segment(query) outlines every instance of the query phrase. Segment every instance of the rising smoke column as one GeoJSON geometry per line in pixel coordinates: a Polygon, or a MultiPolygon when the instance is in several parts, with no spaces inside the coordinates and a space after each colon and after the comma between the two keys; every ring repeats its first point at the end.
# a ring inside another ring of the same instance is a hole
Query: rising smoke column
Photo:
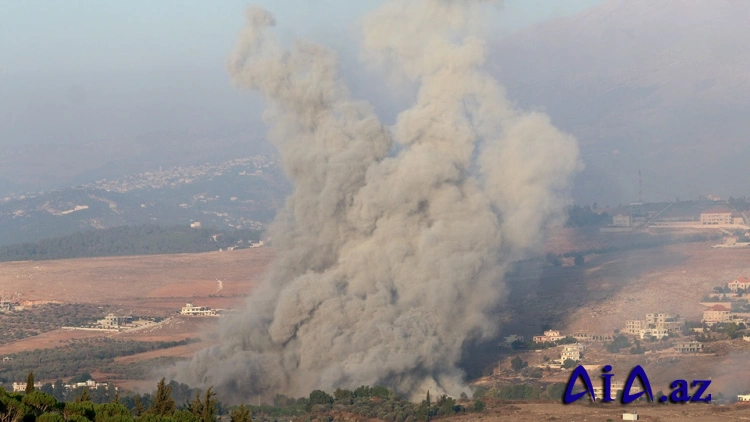
{"type": "Polygon", "coordinates": [[[300,40],[287,52],[266,32],[275,19],[263,9],[252,8],[228,66],[237,87],[259,91],[270,105],[265,117],[270,129],[269,138],[280,151],[283,168],[296,188],[271,229],[278,257],[268,278],[251,296],[246,311],[222,324],[222,345],[201,351],[179,371],[178,379],[192,384],[209,385],[238,400],[281,393],[300,397],[319,387],[326,390],[384,383],[402,393],[421,395],[426,388],[459,394],[464,375],[456,366],[466,339],[491,337],[499,327],[485,314],[504,300],[503,275],[509,262],[536,250],[545,224],[561,215],[572,177],[579,166],[576,140],[555,129],[544,114],[519,112],[512,107],[499,84],[482,69],[485,51],[480,32],[482,0],[401,0],[388,2],[364,20],[364,51],[366,56],[421,86],[414,106],[400,114],[392,131],[384,127],[368,104],[354,101],[336,72],[337,60],[330,50],[300,40]]]}

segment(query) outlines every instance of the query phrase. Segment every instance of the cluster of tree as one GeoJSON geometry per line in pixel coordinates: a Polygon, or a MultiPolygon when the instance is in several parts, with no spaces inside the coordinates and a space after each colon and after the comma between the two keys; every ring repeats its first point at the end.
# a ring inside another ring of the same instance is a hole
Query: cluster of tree
{"type": "Polygon", "coordinates": [[[8,343],[57,329],[63,326],[76,325],[82,325],[90,322],[101,316],[102,310],[92,304],[49,304],[20,311],[0,313],[0,344],[8,343]]]}
{"type": "Polygon", "coordinates": [[[567,336],[562,339],[552,342],[534,342],[533,340],[523,341],[517,340],[510,344],[513,350],[541,350],[549,348],[553,348],[561,345],[577,343],[579,341],[572,336],[567,336]]]}
{"type": "MultiPolygon", "coordinates": [[[[41,391],[35,391],[32,372],[27,379],[26,389],[24,393],[13,393],[0,389],[0,420],[24,422],[135,422],[215,422],[220,412],[219,403],[210,387],[204,394],[197,392],[193,399],[179,407],[172,396],[172,384],[167,384],[163,378],[159,383],[152,401],[146,408],[136,395],[132,409],[127,407],[116,392],[109,403],[95,403],[88,389],[84,389],[71,401],[60,401],[51,394],[41,391]]],[[[251,422],[251,411],[243,405],[233,409],[230,415],[231,422],[251,422]]]]}
{"type": "Polygon", "coordinates": [[[634,343],[634,346],[630,348],[630,353],[633,354],[644,354],[646,350],[646,348],[642,346],[640,342],[636,339],[634,343]]]}
{"type": "Polygon", "coordinates": [[[540,386],[528,384],[515,384],[489,388],[480,386],[475,389],[473,396],[473,400],[483,400],[487,398],[493,398],[507,400],[548,400],[561,401],[565,391],[566,383],[554,383],[544,386],[540,386]]]}
{"type": "Polygon", "coordinates": [[[38,260],[90,257],[207,252],[238,245],[247,245],[260,239],[261,232],[253,230],[226,231],[207,229],[195,229],[184,226],[161,227],[154,225],[142,225],[140,226],[124,226],[112,228],[79,232],[66,236],[45,239],[34,243],[0,246],[0,262],[7,261],[38,260]]]}
{"type": "Polygon", "coordinates": [[[566,222],[567,227],[601,226],[609,224],[611,221],[611,216],[605,212],[596,212],[590,205],[583,206],[575,205],[568,208],[568,218],[566,222]]]}
{"type": "Polygon", "coordinates": [[[625,336],[620,334],[615,337],[612,342],[606,344],[605,348],[608,352],[613,353],[619,353],[621,349],[629,348],[630,344],[630,340],[625,336]]]}
{"type": "Polygon", "coordinates": [[[721,237],[717,235],[710,235],[697,234],[686,236],[656,239],[609,246],[601,248],[593,248],[581,251],[569,252],[559,255],[561,257],[567,258],[595,254],[603,254],[633,250],[647,249],[652,248],[677,244],[701,242],[712,240],[717,240],[721,237]]]}
{"type": "Polygon", "coordinates": [[[185,345],[199,340],[195,339],[187,339],[180,341],[143,342],[130,340],[126,341],[103,338],[95,338],[76,341],[69,345],[53,348],[21,352],[9,355],[13,359],[0,366],[0,382],[7,384],[23,379],[30,371],[37,371],[40,378],[47,379],[65,378],[98,368],[114,361],[114,358],[185,345]]]}
{"type": "Polygon", "coordinates": [[[730,196],[728,200],[729,206],[734,207],[737,211],[741,212],[750,210],[750,202],[748,202],[746,197],[740,197],[736,199],[730,196]]]}

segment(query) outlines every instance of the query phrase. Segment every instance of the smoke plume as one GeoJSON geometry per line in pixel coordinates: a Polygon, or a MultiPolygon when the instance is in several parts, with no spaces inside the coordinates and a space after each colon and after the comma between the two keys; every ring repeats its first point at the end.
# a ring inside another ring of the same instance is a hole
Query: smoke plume
{"type": "Polygon", "coordinates": [[[337,73],[337,59],[330,50],[301,40],[285,50],[268,31],[275,23],[271,13],[252,7],[228,67],[236,87],[261,92],[269,105],[265,116],[270,139],[279,150],[285,172],[296,188],[270,230],[278,257],[266,281],[253,292],[242,315],[226,319],[221,328],[222,345],[201,351],[179,370],[178,380],[197,385],[213,385],[224,394],[239,400],[282,393],[298,397],[318,388],[326,390],[381,384],[408,395],[421,394],[428,389],[458,395],[463,385],[463,372],[456,367],[466,340],[490,338],[499,328],[485,313],[501,304],[507,291],[502,279],[508,263],[527,256],[539,246],[544,226],[561,217],[573,175],[579,168],[577,143],[573,138],[558,131],[544,114],[518,112],[507,99],[503,89],[482,67],[486,50],[481,36],[483,8],[492,0],[396,0],[387,2],[363,21],[363,51],[367,59],[403,76],[420,87],[415,104],[401,113],[392,129],[385,126],[367,103],[355,101],[337,73]]]}

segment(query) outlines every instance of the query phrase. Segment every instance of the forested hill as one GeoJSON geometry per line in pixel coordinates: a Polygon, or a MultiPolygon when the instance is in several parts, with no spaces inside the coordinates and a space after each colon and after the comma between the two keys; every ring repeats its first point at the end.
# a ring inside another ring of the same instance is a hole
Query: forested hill
{"type": "Polygon", "coordinates": [[[154,225],[143,225],[139,226],[126,226],[81,232],[65,236],[46,239],[33,243],[25,243],[16,245],[0,246],[0,262],[30,260],[40,260],[93,257],[208,252],[230,247],[246,247],[260,239],[261,231],[249,230],[226,231],[209,229],[196,229],[185,226],[176,226],[162,227],[154,225]]]}

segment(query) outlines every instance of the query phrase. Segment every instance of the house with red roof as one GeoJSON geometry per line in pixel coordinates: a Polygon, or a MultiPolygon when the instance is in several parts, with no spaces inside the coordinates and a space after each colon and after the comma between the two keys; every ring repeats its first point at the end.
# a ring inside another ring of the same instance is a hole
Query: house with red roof
{"type": "Polygon", "coordinates": [[[727,283],[727,287],[733,292],[737,292],[739,290],[746,290],[750,289],[750,278],[745,277],[741,276],[727,283]]]}
{"type": "Polygon", "coordinates": [[[720,304],[716,304],[706,309],[703,312],[703,317],[702,321],[708,325],[713,325],[719,323],[725,322],[729,322],[731,319],[730,313],[731,311],[730,305],[725,306],[720,304]]]}

